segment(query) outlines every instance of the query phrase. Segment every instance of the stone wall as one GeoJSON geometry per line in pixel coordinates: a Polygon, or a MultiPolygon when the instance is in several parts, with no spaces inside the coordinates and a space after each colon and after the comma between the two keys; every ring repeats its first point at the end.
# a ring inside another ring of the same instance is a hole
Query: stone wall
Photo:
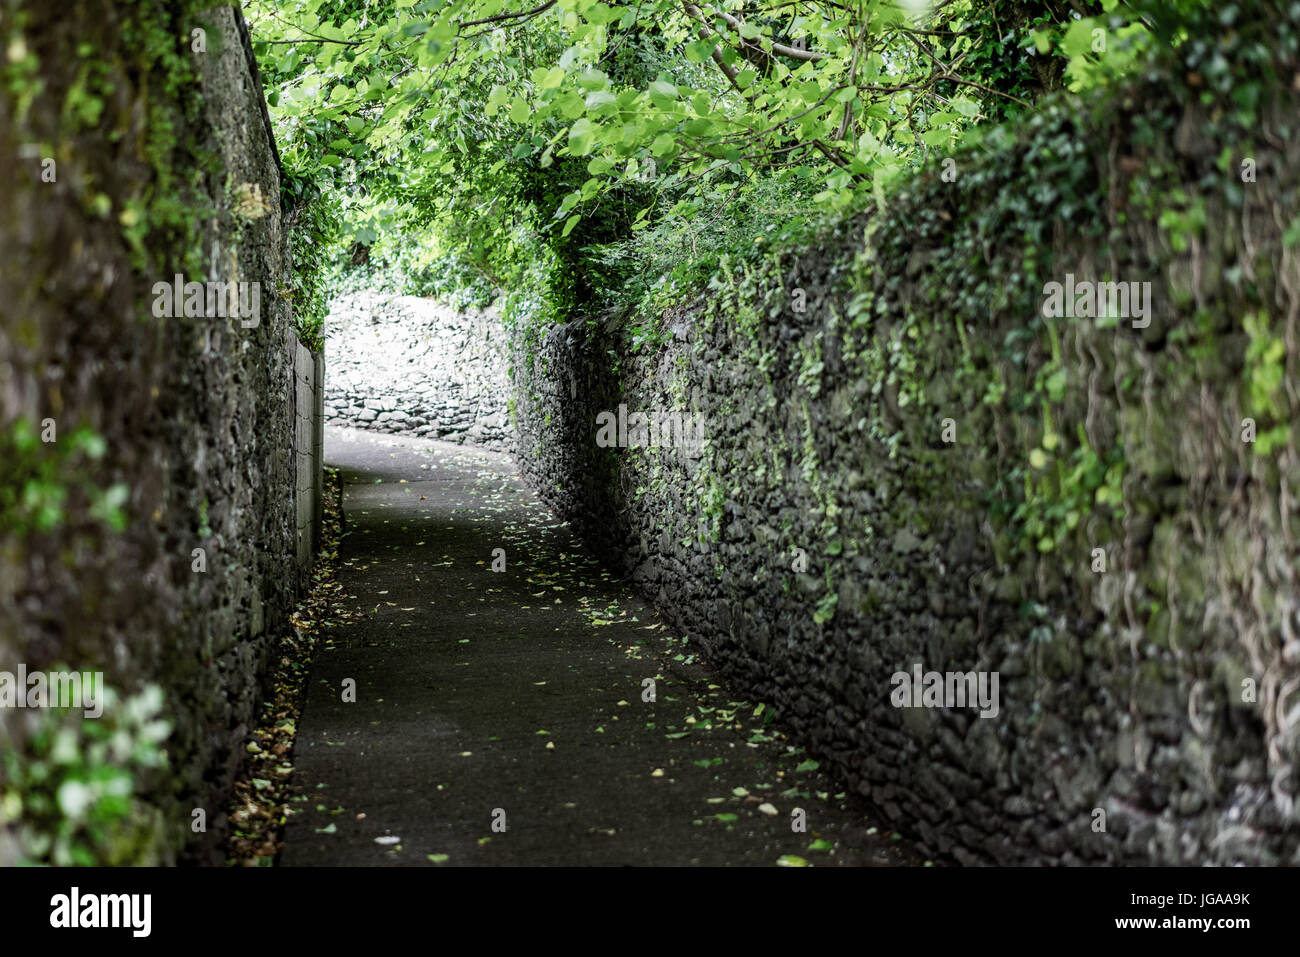
{"type": "MultiPolygon", "coordinates": [[[[319,468],[319,360],[298,346],[284,289],[292,286],[280,205],[280,173],[256,70],[235,8],[151,0],[130,6],[99,0],[68,5],[0,0],[0,41],[13,76],[40,76],[43,84],[0,84],[0,427],[0,670],[98,669],[122,698],[160,689],[160,717],[171,724],[165,769],[119,755],[108,766],[129,772],[133,791],[129,813],[99,839],[84,827],[78,808],[42,791],[33,768],[57,768],[55,777],[90,773],[54,763],[34,735],[55,716],[35,711],[0,710],[0,788],[10,813],[0,820],[0,863],[27,856],[66,864],[74,851],[101,862],[133,863],[215,858],[224,829],[223,806],[259,703],[263,664],[308,573],[319,468]],[[155,284],[181,280],[259,283],[260,310],[238,318],[160,315],[155,284]],[[30,839],[49,832],[58,817],[71,834],[35,852],[30,839]],[[48,420],[57,429],[50,442],[32,438],[48,420]]],[[[137,727],[138,713],[114,707],[96,722],[64,717],[85,761],[101,761],[89,744],[100,727],[137,727]]]]}
{"type": "Polygon", "coordinates": [[[296,498],[295,525],[297,540],[296,554],[301,576],[308,575],[320,539],[323,504],[323,434],[324,358],[322,353],[312,353],[290,333],[290,345],[294,355],[294,420],[295,494],[296,498]]]}
{"type": "Polygon", "coordinates": [[[329,367],[325,398],[325,414],[332,423],[392,433],[406,433],[504,451],[512,449],[508,422],[504,348],[505,332],[498,316],[493,310],[459,312],[426,299],[362,291],[337,299],[327,320],[326,355],[329,367]]]}
{"type": "Polygon", "coordinates": [[[1253,64],[1259,104],[1246,109],[1230,84],[1210,89],[1189,64],[1175,64],[1135,90],[1090,108],[1067,100],[955,160],[955,182],[936,163],[889,198],[887,213],[850,218],[804,248],[723,268],[697,301],[664,317],[665,346],[631,351],[616,315],[551,330],[536,355],[515,357],[520,464],[538,493],[608,560],[630,575],[715,666],[777,709],[779,720],[923,847],[965,863],[1300,864],[1300,545],[1295,425],[1300,411],[1300,223],[1295,38],[1272,22],[1269,43],[1250,46],[1245,29],[1213,38],[1230,62],[1276,50],[1284,62],[1253,64]],[[1153,317],[1045,317],[1047,282],[1151,282],[1153,317]],[[704,426],[702,453],[634,445],[601,447],[597,419],[624,404],[629,414],[681,409],[704,426]],[[999,678],[998,713],[983,717],[971,706],[917,707],[893,694],[915,669],[999,678]]]}

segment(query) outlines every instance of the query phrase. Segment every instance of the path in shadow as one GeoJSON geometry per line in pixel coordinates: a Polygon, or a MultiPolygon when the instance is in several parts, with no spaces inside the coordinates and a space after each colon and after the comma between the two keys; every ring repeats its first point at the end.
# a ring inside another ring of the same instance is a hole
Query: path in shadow
{"type": "Polygon", "coordinates": [[[294,755],[297,794],[280,861],[288,865],[572,865],[775,864],[787,854],[814,864],[920,864],[920,856],[885,828],[875,829],[859,802],[829,793],[835,785],[767,723],[765,709],[717,685],[683,640],[668,632],[652,609],[602,570],[524,486],[510,457],[426,440],[331,428],[326,434],[326,459],[342,469],[346,526],[339,574],[350,622],[318,646],[294,755]],[[807,831],[791,829],[795,808],[806,811],[807,831]],[[492,571],[494,549],[505,549],[505,572],[492,571]],[[643,700],[646,678],[655,680],[655,701],[643,700]],[[355,680],[355,702],[344,701],[346,680],[355,680]]]}

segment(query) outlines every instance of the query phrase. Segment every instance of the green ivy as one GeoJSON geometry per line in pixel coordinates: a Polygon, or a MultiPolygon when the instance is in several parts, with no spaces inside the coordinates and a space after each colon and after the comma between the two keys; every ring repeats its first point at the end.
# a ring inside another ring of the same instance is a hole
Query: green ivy
{"type": "Polygon", "coordinates": [[[23,749],[3,747],[4,784],[0,794],[0,826],[12,832],[21,854],[20,863],[72,866],[156,864],[163,828],[161,813],[136,797],[142,777],[165,767],[168,759],[162,743],[170,733],[170,724],[159,717],[164,705],[162,689],[152,686],[132,697],[121,699],[112,689],[104,688],[103,714],[92,720],[76,709],[51,709],[42,714],[40,725],[23,749]]]}
{"type": "Polygon", "coordinates": [[[13,423],[8,432],[0,432],[0,531],[20,536],[48,532],[63,524],[68,516],[80,513],[79,506],[85,506],[90,517],[114,532],[126,528],[126,515],[122,508],[128,497],[128,488],[119,482],[102,489],[97,480],[97,463],[104,458],[107,448],[105,440],[87,426],[80,426],[47,443],[42,441],[41,430],[29,420],[20,418],[13,423]]]}

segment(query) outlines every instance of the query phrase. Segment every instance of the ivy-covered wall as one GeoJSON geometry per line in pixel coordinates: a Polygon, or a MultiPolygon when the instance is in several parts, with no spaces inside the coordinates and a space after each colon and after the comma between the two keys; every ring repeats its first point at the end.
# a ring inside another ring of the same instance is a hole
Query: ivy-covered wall
{"type": "Polygon", "coordinates": [[[0,861],[139,863],[211,858],[223,832],[222,807],[260,696],[258,679],[270,640],[283,625],[306,569],[296,559],[310,481],[301,474],[320,408],[296,408],[298,394],[311,395],[318,364],[301,353],[292,329],[289,264],[283,234],[278,163],[253,62],[233,7],[166,2],[0,0],[0,357],[0,669],[101,671],[118,698],[100,716],[10,708],[0,711],[0,861]],[[259,311],[231,318],[160,314],[156,283],[185,282],[257,283],[259,311]]]}
{"type": "Polygon", "coordinates": [[[1300,82],[1294,4],[1280,4],[1268,25],[1190,41],[1177,61],[1106,102],[1062,101],[946,162],[940,158],[873,213],[845,221],[815,246],[724,269],[696,302],[663,317],[671,338],[657,351],[629,351],[615,318],[553,330],[533,354],[515,356],[515,416],[524,471],[555,510],[642,587],[712,661],[762,699],[896,824],[934,851],[967,863],[1300,863],[1300,527],[1295,425],[1300,408],[1300,82]],[[596,416],[623,403],[629,413],[684,408],[699,418],[707,440],[698,458],[672,448],[601,448],[596,416]],[[968,707],[898,707],[896,674],[931,670],[999,677],[996,715],[968,707]],[[1052,282],[1080,291],[1084,282],[1150,283],[1150,307],[1052,314],[1052,282]]]}

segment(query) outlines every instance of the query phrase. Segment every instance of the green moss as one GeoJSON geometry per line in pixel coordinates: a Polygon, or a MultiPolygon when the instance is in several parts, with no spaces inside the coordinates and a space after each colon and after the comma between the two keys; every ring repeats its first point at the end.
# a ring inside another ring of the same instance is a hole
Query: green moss
{"type": "Polygon", "coordinates": [[[81,522],[83,517],[114,531],[121,531],[126,526],[126,516],[122,509],[127,496],[127,488],[119,483],[102,487],[100,463],[106,452],[105,441],[87,426],[71,428],[49,442],[42,441],[41,433],[47,430],[19,417],[6,432],[0,432],[0,529],[22,536],[47,533],[73,519],[81,522]]]}

